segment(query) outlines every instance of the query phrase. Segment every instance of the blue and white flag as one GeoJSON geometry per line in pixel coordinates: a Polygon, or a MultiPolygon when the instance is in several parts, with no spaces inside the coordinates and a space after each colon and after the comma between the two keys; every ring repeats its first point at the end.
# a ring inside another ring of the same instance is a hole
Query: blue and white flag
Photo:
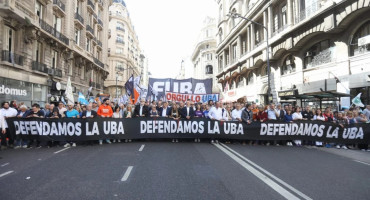
{"type": "Polygon", "coordinates": [[[86,99],[84,95],[83,96],[82,92],[79,92],[78,101],[80,103],[84,105],[90,104],[89,103],[86,99]]]}

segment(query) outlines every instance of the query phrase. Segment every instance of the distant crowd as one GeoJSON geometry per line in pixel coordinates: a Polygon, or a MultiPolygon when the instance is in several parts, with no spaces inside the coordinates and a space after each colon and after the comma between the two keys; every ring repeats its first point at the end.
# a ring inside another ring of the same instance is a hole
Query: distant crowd
{"type": "MultiPolygon", "coordinates": [[[[311,108],[309,105],[303,108],[289,104],[281,105],[272,103],[268,105],[258,105],[255,103],[225,103],[209,101],[206,103],[195,103],[190,100],[183,102],[171,102],[155,101],[149,102],[142,98],[136,106],[130,103],[124,104],[118,104],[106,98],[102,101],[94,101],[87,105],[82,105],[79,103],[70,103],[66,105],[62,102],[55,104],[45,104],[45,108],[41,108],[39,104],[33,104],[30,109],[22,102],[18,104],[16,101],[6,102],[2,102],[0,113],[1,145],[1,149],[12,148],[32,148],[34,144],[36,148],[41,147],[41,141],[31,141],[14,140],[9,132],[7,123],[5,119],[9,117],[28,118],[32,117],[39,118],[93,118],[97,117],[108,118],[160,117],[166,117],[174,119],[208,118],[212,120],[227,121],[237,121],[249,124],[257,122],[265,122],[271,120],[276,120],[284,122],[293,122],[297,120],[317,120],[331,123],[335,123],[342,127],[347,126],[351,126],[357,123],[370,123],[370,104],[363,111],[358,107],[354,107],[340,111],[333,111],[329,106],[324,110],[311,108]]],[[[341,148],[345,149],[352,148],[358,148],[365,151],[369,149],[367,144],[359,144],[355,147],[344,144],[336,144],[324,143],[319,141],[315,142],[295,140],[296,141],[243,141],[242,144],[257,145],[282,145],[293,146],[310,145],[341,148]]],[[[45,146],[50,147],[57,145],[62,145],[65,147],[76,146],[76,142],[64,142],[64,143],[49,141],[45,146]]],[[[108,138],[104,141],[109,144],[113,142],[122,142],[119,140],[111,140],[108,138]]],[[[196,138],[194,142],[200,142],[200,139],[196,138]]],[[[179,142],[178,139],[173,139],[172,142],[179,142]]],[[[103,140],[99,140],[99,144],[103,145],[103,140]]],[[[211,140],[212,144],[218,140],[211,140]]],[[[131,140],[126,140],[123,142],[131,142],[131,140]]],[[[224,141],[229,144],[232,141],[224,141]]],[[[85,143],[92,144],[90,141],[85,143]]]]}

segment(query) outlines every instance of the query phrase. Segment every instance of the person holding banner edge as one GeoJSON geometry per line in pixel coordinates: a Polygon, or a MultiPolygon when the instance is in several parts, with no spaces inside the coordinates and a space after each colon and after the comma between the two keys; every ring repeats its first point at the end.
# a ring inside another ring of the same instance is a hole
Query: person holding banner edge
{"type": "Polygon", "coordinates": [[[145,105],[145,99],[141,99],[140,102],[140,104],[135,106],[134,112],[134,116],[137,117],[147,117],[149,113],[149,109],[148,106],[145,105]]]}

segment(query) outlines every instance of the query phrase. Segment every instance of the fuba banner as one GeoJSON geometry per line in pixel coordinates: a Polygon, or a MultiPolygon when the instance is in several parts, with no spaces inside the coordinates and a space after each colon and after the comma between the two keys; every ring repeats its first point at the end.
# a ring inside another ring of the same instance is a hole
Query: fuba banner
{"type": "Polygon", "coordinates": [[[335,124],[315,121],[301,121],[293,123],[286,123],[277,121],[262,123],[257,122],[249,124],[231,121],[218,121],[201,118],[195,118],[191,120],[176,120],[158,117],[160,118],[108,119],[109,118],[75,119],[65,118],[61,119],[19,118],[7,118],[9,130],[13,138],[64,141],[77,141],[96,140],[108,138],[113,139],[132,139],[181,138],[225,139],[246,140],[300,140],[319,141],[348,144],[355,143],[370,144],[370,124],[356,124],[355,126],[343,128],[335,124]]]}
{"type": "Polygon", "coordinates": [[[166,92],[165,99],[167,101],[171,101],[176,102],[185,101],[189,99],[195,103],[204,102],[202,103],[210,101],[208,100],[213,100],[214,102],[219,101],[219,94],[183,94],[171,92],[166,92]]]}

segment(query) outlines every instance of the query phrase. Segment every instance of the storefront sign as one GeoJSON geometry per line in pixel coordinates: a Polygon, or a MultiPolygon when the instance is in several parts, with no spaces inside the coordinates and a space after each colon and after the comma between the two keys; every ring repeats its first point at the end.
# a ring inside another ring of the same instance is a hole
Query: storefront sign
{"type": "Polygon", "coordinates": [[[1,85],[0,88],[0,94],[12,95],[17,96],[27,96],[27,90],[14,88],[8,87],[4,86],[6,85],[1,85]]]}

